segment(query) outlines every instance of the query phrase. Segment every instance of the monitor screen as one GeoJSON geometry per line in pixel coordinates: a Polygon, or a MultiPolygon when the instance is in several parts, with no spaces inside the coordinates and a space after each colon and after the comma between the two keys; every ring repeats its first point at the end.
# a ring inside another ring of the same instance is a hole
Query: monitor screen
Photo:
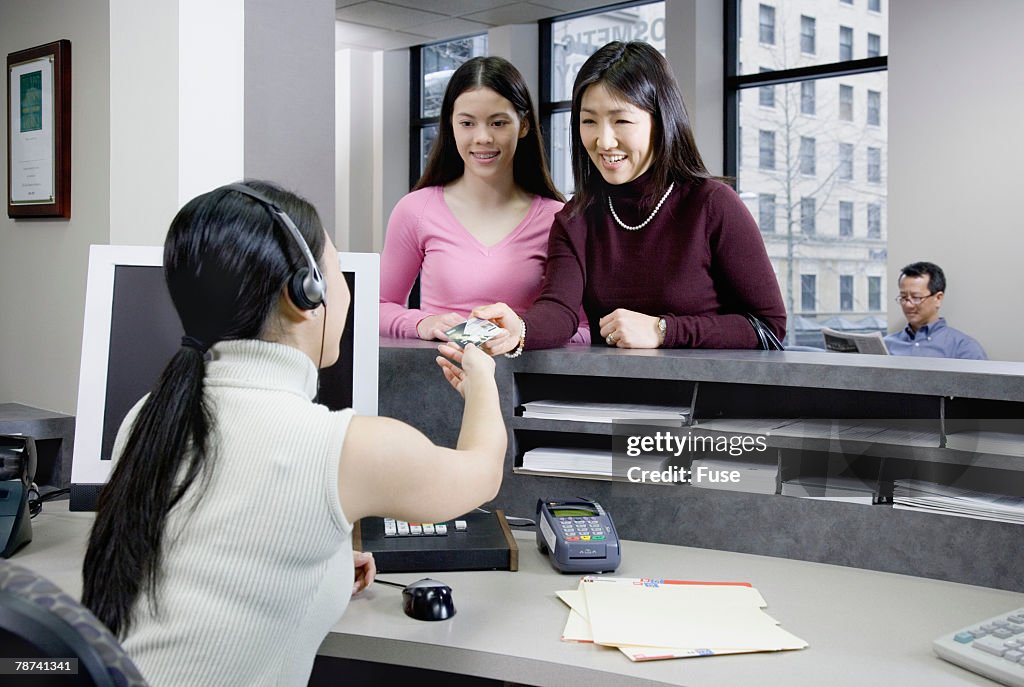
{"type": "MultiPolygon", "coordinates": [[[[71,510],[94,510],[98,493],[110,474],[113,444],[122,419],[136,402],[151,389],[164,367],[179,348],[183,330],[165,285],[162,266],[162,247],[91,246],[71,482],[71,510]]],[[[341,268],[352,295],[338,362],[322,371],[318,401],[333,409],[352,407],[361,415],[377,414],[379,255],[363,253],[339,253],[341,268]]]]}

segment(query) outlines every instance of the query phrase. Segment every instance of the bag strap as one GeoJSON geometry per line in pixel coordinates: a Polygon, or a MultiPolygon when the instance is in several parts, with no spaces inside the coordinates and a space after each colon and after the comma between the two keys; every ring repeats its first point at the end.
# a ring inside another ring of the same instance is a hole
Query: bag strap
{"type": "Polygon", "coordinates": [[[745,317],[747,318],[754,330],[758,340],[760,350],[777,350],[781,351],[785,350],[784,346],[775,334],[764,322],[754,315],[750,313],[744,313],[745,317]]]}

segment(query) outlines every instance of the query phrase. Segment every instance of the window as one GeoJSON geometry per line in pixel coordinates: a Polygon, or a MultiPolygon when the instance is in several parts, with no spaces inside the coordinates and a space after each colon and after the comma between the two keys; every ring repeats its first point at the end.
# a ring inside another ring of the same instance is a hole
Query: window
{"type": "Polygon", "coordinates": [[[800,137],[800,160],[799,164],[800,168],[800,173],[806,175],[816,175],[816,156],[815,152],[816,146],[816,140],[812,137],[800,137]]]}
{"type": "Polygon", "coordinates": [[[825,319],[839,314],[838,287],[841,275],[852,275],[856,292],[853,308],[867,312],[866,275],[882,275],[880,308],[869,314],[887,317],[886,308],[895,306],[887,296],[887,248],[882,213],[886,205],[887,122],[888,86],[887,64],[889,3],[869,5],[869,0],[762,0],[748,1],[724,0],[725,48],[724,114],[726,147],[723,174],[736,179],[736,188],[760,224],[765,246],[776,273],[787,311],[792,317],[791,342],[804,344],[821,337],[817,329],[825,319]],[[867,181],[867,147],[880,150],[879,181],[867,181]],[[866,61],[869,32],[880,36],[879,55],[866,61]],[[774,107],[761,106],[762,89],[771,84],[774,107]],[[737,39],[742,24],[743,40],[737,39]]]}
{"type": "Polygon", "coordinates": [[[867,147],[867,181],[878,184],[881,180],[881,149],[874,147],[867,147]]]}
{"type": "Polygon", "coordinates": [[[816,311],[816,275],[810,274],[800,274],[801,290],[801,310],[806,313],[812,313],[816,311]]]}
{"type": "Polygon", "coordinates": [[[852,86],[840,84],[839,89],[839,119],[843,121],[853,121],[853,104],[854,90],[852,86]]]}
{"type": "Polygon", "coordinates": [[[839,143],[838,148],[838,166],[837,171],[839,180],[849,181],[853,180],[853,164],[854,148],[853,144],[845,143],[839,143]]]}
{"type": "Polygon", "coordinates": [[[877,91],[867,90],[867,124],[873,126],[880,126],[881,120],[881,92],[877,91]]]}
{"type": "Polygon", "coordinates": [[[816,82],[808,80],[800,82],[801,94],[801,114],[814,115],[816,111],[816,82]]]}
{"type": "Polygon", "coordinates": [[[776,198],[775,194],[767,194],[763,193],[758,195],[759,223],[760,230],[765,233],[775,233],[776,204],[776,198]]]}
{"type": "Polygon", "coordinates": [[[541,129],[544,133],[552,179],[557,188],[568,197],[572,195],[574,183],[571,159],[571,146],[574,133],[570,131],[571,97],[574,80],[582,64],[600,47],[614,40],[626,41],[637,40],[646,42],[663,54],[666,48],[665,1],[642,1],[629,4],[618,5],[614,10],[600,10],[545,19],[539,22],[541,51],[539,112],[541,129]]]}
{"type": "Polygon", "coordinates": [[[448,81],[455,70],[471,57],[487,55],[487,34],[473,36],[421,46],[411,49],[411,65],[412,103],[419,103],[418,116],[411,120],[410,185],[414,184],[422,172],[431,146],[437,135],[442,100],[448,81]]]}
{"type": "Polygon", "coordinates": [[[881,206],[878,204],[868,204],[867,209],[867,236],[870,238],[881,238],[881,206]]]}
{"type": "Polygon", "coordinates": [[[768,5],[761,4],[759,7],[759,42],[768,45],[775,45],[775,8],[768,5]]]}
{"type": "Polygon", "coordinates": [[[868,33],[867,36],[867,57],[877,57],[881,55],[881,38],[878,34],[868,33]]]}
{"type": "Polygon", "coordinates": [[[801,52],[805,54],[815,54],[816,50],[816,18],[801,15],[801,36],[800,38],[801,52]]]}
{"type": "Polygon", "coordinates": [[[881,12],[881,0],[868,0],[868,10],[874,12],[881,12]]]}
{"type": "Polygon", "coordinates": [[[759,133],[759,167],[762,169],[771,170],[775,169],[775,132],[762,130],[759,133]]]}
{"type": "Polygon", "coordinates": [[[854,295],[854,279],[852,275],[841,275],[839,279],[839,289],[840,311],[845,312],[853,311],[854,295]]]}
{"type": "MultiPolygon", "coordinates": [[[[775,108],[775,93],[774,86],[764,86],[759,88],[759,102],[760,106],[764,107],[775,108]]],[[[761,73],[771,72],[771,69],[763,67],[759,69],[761,73]]]]}
{"type": "Polygon", "coordinates": [[[853,5],[853,0],[840,0],[840,1],[842,4],[853,5]]]}
{"type": "Polygon", "coordinates": [[[800,222],[801,232],[806,235],[815,235],[816,202],[814,197],[802,197],[800,203],[800,222]]]}
{"type": "Polygon", "coordinates": [[[848,201],[839,201],[839,237],[853,237],[853,203],[848,201]]]}
{"type": "Polygon", "coordinates": [[[870,276],[867,278],[868,292],[868,308],[872,311],[877,311],[881,310],[881,276],[870,276]]]}
{"type": "Polygon", "coordinates": [[[839,61],[847,61],[853,59],[853,28],[845,26],[839,26],[839,61]]]}

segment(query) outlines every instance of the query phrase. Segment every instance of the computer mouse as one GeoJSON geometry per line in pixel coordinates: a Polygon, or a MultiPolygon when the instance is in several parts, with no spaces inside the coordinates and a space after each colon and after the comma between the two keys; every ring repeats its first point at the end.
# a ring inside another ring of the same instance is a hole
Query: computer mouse
{"type": "Polygon", "coordinates": [[[453,601],[451,588],[435,579],[425,578],[407,585],[403,590],[403,609],[406,615],[419,620],[430,621],[445,620],[455,615],[456,611],[453,601]]]}

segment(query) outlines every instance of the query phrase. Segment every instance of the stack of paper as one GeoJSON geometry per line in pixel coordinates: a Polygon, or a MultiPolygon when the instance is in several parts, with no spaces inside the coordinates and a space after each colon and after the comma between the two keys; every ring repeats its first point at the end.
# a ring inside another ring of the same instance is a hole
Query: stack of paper
{"type": "Polygon", "coordinates": [[[523,417],[606,423],[622,421],[662,420],[680,427],[690,414],[690,407],[643,404],[624,404],[581,402],[550,400],[537,400],[524,403],[523,417]]]}
{"type": "Polygon", "coordinates": [[[868,504],[873,504],[875,495],[875,487],[856,478],[852,477],[828,476],[830,477],[802,477],[784,481],[781,486],[781,494],[787,496],[868,504]]]}
{"type": "Polygon", "coordinates": [[[970,430],[951,434],[946,437],[946,444],[947,448],[983,453],[1024,457],[1024,434],[1013,432],[982,430],[970,430]]]}
{"type": "Polygon", "coordinates": [[[771,430],[771,435],[799,438],[819,438],[840,441],[850,441],[867,442],[875,444],[894,444],[931,447],[939,447],[939,430],[935,423],[909,420],[897,422],[888,422],[876,420],[866,420],[802,419],[783,423],[771,430]]]}
{"type": "Polygon", "coordinates": [[[664,460],[659,456],[643,456],[613,461],[612,451],[608,450],[576,448],[540,447],[524,452],[521,468],[541,472],[562,473],[625,478],[630,467],[637,466],[649,470],[662,470],[664,460]]]}
{"type": "Polygon", "coordinates": [[[776,494],[778,467],[776,462],[759,462],[714,458],[693,459],[691,466],[690,480],[691,486],[753,493],[776,494]],[[739,473],[737,481],[721,479],[714,481],[706,477],[711,473],[721,474],[726,471],[739,473]]]}
{"type": "Polygon", "coordinates": [[[932,512],[970,518],[991,520],[1019,524],[1024,524],[1024,497],[999,495],[992,494],[916,480],[899,480],[894,483],[893,508],[932,512]]]}
{"type": "Polygon", "coordinates": [[[540,447],[525,452],[523,456],[522,468],[537,471],[586,474],[612,476],[612,454],[610,450],[574,448],[540,447]]]}
{"type": "Polygon", "coordinates": [[[563,634],[562,641],[589,642],[617,648],[632,661],[639,661],[806,648],[807,643],[779,627],[777,622],[762,610],[767,605],[760,593],[746,583],[718,583],[587,576],[581,579],[578,590],[556,592],[571,609],[563,634]]]}

